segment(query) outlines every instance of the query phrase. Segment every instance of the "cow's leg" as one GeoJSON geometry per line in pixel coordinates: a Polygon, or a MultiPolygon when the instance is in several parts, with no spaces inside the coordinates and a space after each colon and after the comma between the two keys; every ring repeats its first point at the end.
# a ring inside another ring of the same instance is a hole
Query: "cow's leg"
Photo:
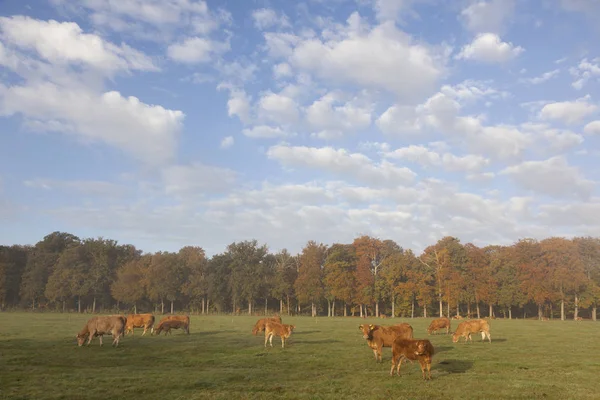
{"type": "Polygon", "coordinates": [[[271,334],[270,332],[269,338],[269,342],[271,347],[273,347],[272,342],[274,334],[273,331],[271,334]]]}
{"type": "Polygon", "coordinates": [[[264,347],[266,348],[268,340],[268,335],[265,331],[265,338],[264,347]]]}
{"type": "Polygon", "coordinates": [[[146,334],[147,330],[148,329],[146,325],[144,325],[144,329],[142,335],[143,336],[146,334]]]}
{"type": "Polygon", "coordinates": [[[421,358],[418,359],[422,373],[422,377],[425,381],[426,378],[426,375],[425,370],[426,372],[425,361],[421,358]]]}
{"type": "Polygon", "coordinates": [[[397,366],[396,371],[398,376],[400,376],[400,370],[402,362],[402,359],[401,359],[397,361],[396,366],[397,366]]]}
{"type": "Polygon", "coordinates": [[[431,359],[427,360],[427,367],[428,375],[428,379],[431,380],[431,360],[429,360],[431,359]]]}
{"type": "Polygon", "coordinates": [[[103,335],[99,335],[99,338],[100,346],[104,345],[103,344],[103,335]]]}
{"type": "Polygon", "coordinates": [[[390,371],[390,376],[393,376],[394,374],[394,370],[396,367],[398,356],[395,354],[393,354],[392,357],[392,365],[390,371]]]}
{"type": "Polygon", "coordinates": [[[375,349],[373,349],[374,357],[377,363],[378,359],[377,354],[377,350],[375,349]]]}
{"type": "Polygon", "coordinates": [[[382,362],[382,347],[378,347],[377,350],[378,361],[381,362],[382,362]]]}
{"type": "Polygon", "coordinates": [[[491,336],[489,332],[487,332],[487,336],[490,343],[491,343],[491,336]]]}
{"type": "Polygon", "coordinates": [[[282,344],[282,348],[284,348],[285,340],[285,339],[282,335],[281,340],[282,344]]]}

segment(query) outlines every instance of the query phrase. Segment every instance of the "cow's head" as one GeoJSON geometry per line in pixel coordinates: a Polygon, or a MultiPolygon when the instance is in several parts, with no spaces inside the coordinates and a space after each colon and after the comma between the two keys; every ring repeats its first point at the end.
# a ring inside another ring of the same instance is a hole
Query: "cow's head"
{"type": "Polygon", "coordinates": [[[76,337],[78,345],[78,346],[82,346],[84,343],[86,339],[86,335],[77,334],[76,337]]]}
{"type": "Polygon", "coordinates": [[[417,342],[417,345],[415,353],[417,355],[421,355],[425,354],[427,348],[426,344],[427,343],[423,340],[417,342]]]}
{"type": "Polygon", "coordinates": [[[359,325],[359,329],[362,331],[364,340],[365,339],[371,339],[372,337],[372,333],[376,328],[376,326],[372,324],[361,324],[363,325],[359,325]]]}
{"type": "Polygon", "coordinates": [[[453,343],[457,343],[460,337],[460,335],[456,332],[455,332],[452,337],[452,339],[453,343]]]}

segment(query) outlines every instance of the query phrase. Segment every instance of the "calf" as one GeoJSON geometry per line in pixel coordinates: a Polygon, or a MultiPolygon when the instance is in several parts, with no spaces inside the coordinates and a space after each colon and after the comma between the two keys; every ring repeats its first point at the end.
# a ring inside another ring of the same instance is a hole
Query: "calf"
{"type": "Polygon", "coordinates": [[[124,335],[124,330],[126,322],[126,318],[122,316],[97,316],[89,319],[86,324],[76,336],[78,344],[78,346],[82,346],[86,339],[88,339],[87,344],[88,346],[94,337],[99,337],[100,346],[103,346],[103,334],[111,334],[113,338],[113,346],[118,346],[120,337],[124,335]]]}
{"type": "Polygon", "coordinates": [[[148,313],[146,314],[130,314],[127,316],[127,320],[125,332],[127,335],[130,331],[133,336],[134,332],[134,328],[138,327],[144,329],[142,335],[143,337],[149,328],[151,330],[151,334],[154,330],[155,316],[149,313],[148,313]]]}
{"type": "Polygon", "coordinates": [[[471,334],[481,332],[482,336],[482,342],[487,337],[491,344],[491,338],[489,330],[489,324],[487,320],[481,319],[477,319],[475,320],[465,321],[460,323],[457,328],[453,335],[452,339],[454,343],[457,343],[461,337],[465,337],[465,344],[467,341],[472,341],[471,334]]]}
{"type": "Polygon", "coordinates": [[[273,348],[272,342],[273,336],[281,336],[282,348],[284,348],[285,342],[291,335],[294,329],[295,329],[295,325],[290,325],[282,324],[272,321],[268,321],[265,326],[265,339],[264,346],[267,347],[267,340],[273,348]]]}
{"type": "Polygon", "coordinates": [[[155,334],[160,335],[161,331],[165,331],[165,337],[167,334],[171,334],[171,329],[181,329],[185,330],[187,326],[186,322],[185,321],[177,320],[160,320],[159,324],[152,334],[155,334]]]}
{"type": "Polygon", "coordinates": [[[399,377],[400,375],[400,369],[402,361],[405,358],[409,360],[418,360],[421,367],[423,379],[431,379],[431,364],[434,353],[434,348],[429,340],[419,340],[396,338],[392,345],[392,366],[389,374],[393,376],[395,368],[399,377]]]}
{"type": "Polygon", "coordinates": [[[254,326],[252,332],[253,335],[257,335],[259,332],[263,332],[265,330],[265,326],[267,322],[276,322],[280,324],[282,323],[281,317],[279,316],[275,316],[275,317],[259,319],[254,326]]]}
{"type": "Polygon", "coordinates": [[[173,320],[177,321],[181,321],[183,325],[181,326],[189,336],[190,317],[189,316],[179,315],[170,315],[162,318],[159,324],[159,326],[161,322],[173,320]]]}
{"type": "Polygon", "coordinates": [[[373,351],[376,362],[382,362],[381,352],[383,347],[391,347],[394,340],[398,337],[408,339],[412,339],[413,335],[413,329],[408,323],[402,323],[392,326],[383,326],[371,324],[361,324],[359,327],[363,334],[363,338],[366,340],[368,345],[373,351]]]}
{"type": "Polygon", "coordinates": [[[439,318],[432,321],[427,329],[427,333],[430,335],[440,329],[446,328],[446,334],[449,334],[449,332],[451,328],[451,320],[445,317],[441,317],[443,318],[439,318]]]}

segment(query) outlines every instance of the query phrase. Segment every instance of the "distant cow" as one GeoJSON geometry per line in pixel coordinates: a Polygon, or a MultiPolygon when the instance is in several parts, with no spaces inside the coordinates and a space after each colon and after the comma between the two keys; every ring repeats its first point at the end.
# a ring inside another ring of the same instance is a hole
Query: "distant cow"
{"type": "Polygon", "coordinates": [[[405,358],[409,360],[418,360],[421,367],[423,379],[431,379],[431,364],[434,353],[434,348],[430,341],[425,339],[421,340],[396,338],[392,345],[392,366],[390,370],[390,375],[393,376],[395,368],[399,377],[400,375],[400,369],[402,361],[405,358]],[[427,370],[428,378],[426,375],[426,369],[427,370]]]}
{"type": "Polygon", "coordinates": [[[449,334],[449,332],[451,328],[451,320],[445,317],[441,317],[443,318],[439,318],[432,321],[427,329],[427,333],[430,335],[440,329],[446,328],[446,334],[449,334]]]}
{"type": "Polygon", "coordinates": [[[465,344],[467,340],[472,341],[471,334],[481,332],[482,336],[482,342],[487,337],[491,344],[491,338],[489,330],[489,324],[487,320],[481,319],[474,320],[466,321],[460,323],[457,328],[453,335],[452,339],[454,343],[457,343],[461,337],[465,337],[465,344]]]}
{"type": "Polygon", "coordinates": [[[392,326],[383,326],[371,324],[363,324],[359,325],[359,330],[361,330],[363,334],[363,338],[366,340],[368,345],[373,351],[376,362],[382,362],[382,347],[391,347],[394,339],[398,338],[413,339],[413,329],[408,323],[403,323],[392,326]]]}
{"type": "Polygon", "coordinates": [[[259,319],[254,326],[252,332],[253,335],[257,335],[259,332],[263,332],[265,330],[265,326],[267,322],[276,322],[280,324],[282,323],[282,320],[280,316],[273,316],[275,317],[270,317],[259,319]]]}
{"type": "Polygon", "coordinates": [[[576,316],[575,321],[583,321],[583,318],[581,317],[577,317],[576,316]]]}
{"type": "Polygon", "coordinates": [[[159,324],[159,326],[161,322],[172,320],[180,321],[184,324],[180,327],[189,335],[190,318],[189,316],[179,315],[169,315],[164,317],[160,320],[159,324]]]}
{"type": "Polygon", "coordinates": [[[142,336],[146,333],[148,329],[151,329],[151,334],[154,330],[155,319],[154,315],[148,313],[146,314],[129,314],[127,317],[127,321],[126,325],[125,334],[131,333],[134,334],[134,328],[144,328],[142,336]]]}
{"type": "Polygon", "coordinates": [[[124,335],[124,331],[126,323],[126,318],[122,316],[96,316],[89,319],[86,324],[76,336],[78,344],[78,346],[82,346],[87,338],[88,340],[87,345],[89,345],[94,337],[99,337],[100,346],[103,346],[103,334],[111,334],[113,338],[113,346],[118,346],[120,337],[124,335]]]}
{"type": "Polygon", "coordinates": [[[462,316],[458,315],[454,315],[456,316],[452,316],[452,319],[461,320],[463,319],[462,316]]]}
{"type": "Polygon", "coordinates": [[[160,335],[161,332],[164,331],[166,336],[167,334],[171,334],[171,329],[181,329],[185,330],[188,325],[187,325],[185,321],[172,319],[168,320],[163,319],[159,323],[157,327],[152,334],[160,335]]]}
{"type": "Polygon", "coordinates": [[[295,325],[287,325],[272,321],[268,321],[265,326],[265,339],[264,346],[267,347],[267,341],[269,341],[271,347],[273,347],[272,342],[273,336],[281,336],[282,348],[284,348],[286,339],[290,337],[292,333],[295,328],[295,325]]]}

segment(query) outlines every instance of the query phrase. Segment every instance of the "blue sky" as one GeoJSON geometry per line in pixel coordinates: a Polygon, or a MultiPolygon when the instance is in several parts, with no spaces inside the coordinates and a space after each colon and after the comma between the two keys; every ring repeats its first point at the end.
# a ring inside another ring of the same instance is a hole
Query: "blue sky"
{"type": "Polygon", "coordinates": [[[418,252],[447,234],[478,245],[511,243],[523,237],[597,235],[600,218],[598,154],[600,149],[600,23],[599,0],[483,1],[397,0],[217,1],[167,0],[52,0],[45,2],[6,0],[0,7],[0,244],[34,243],[53,230],[67,231],[82,237],[107,237],[138,246],[145,251],[175,250],[185,245],[200,245],[211,255],[223,251],[231,242],[255,238],[274,250],[300,251],[306,241],[349,242],[362,233],[393,240],[418,252]]]}

